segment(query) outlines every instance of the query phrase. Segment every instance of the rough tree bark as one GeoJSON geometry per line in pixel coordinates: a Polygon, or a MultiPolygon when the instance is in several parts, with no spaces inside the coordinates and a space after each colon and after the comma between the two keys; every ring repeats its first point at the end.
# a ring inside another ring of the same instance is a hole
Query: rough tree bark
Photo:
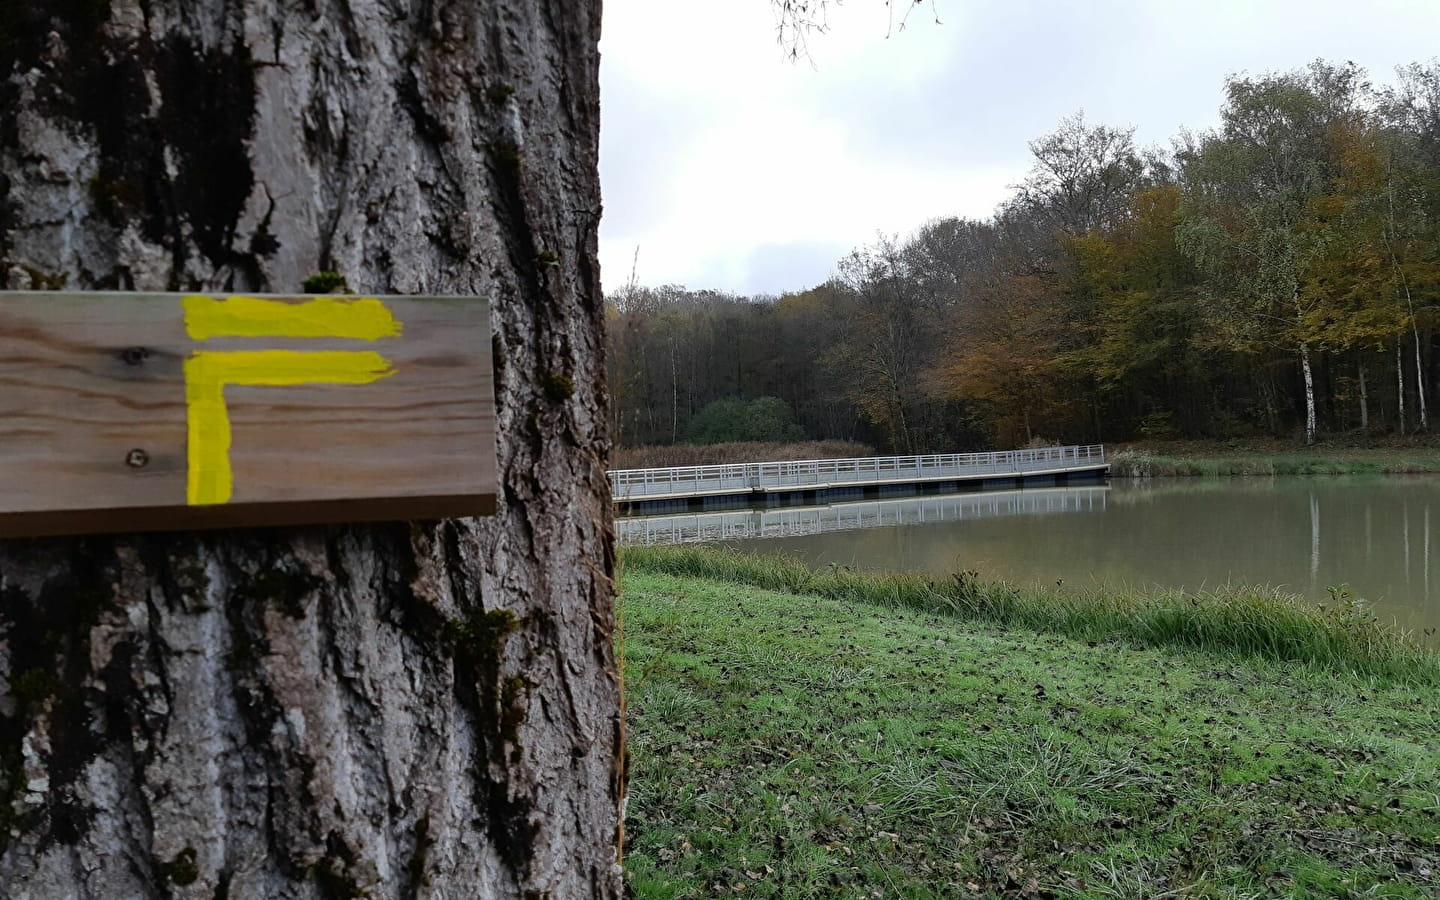
{"type": "Polygon", "coordinates": [[[6,0],[0,19],[0,247],[4,287],[295,292],[312,272],[336,270],[359,292],[481,295],[493,299],[501,489],[495,518],[438,523],[0,542],[0,895],[17,898],[612,897],[620,893],[616,855],[622,743],[612,630],[613,552],[607,489],[602,307],[596,266],[599,0],[6,0]]]}

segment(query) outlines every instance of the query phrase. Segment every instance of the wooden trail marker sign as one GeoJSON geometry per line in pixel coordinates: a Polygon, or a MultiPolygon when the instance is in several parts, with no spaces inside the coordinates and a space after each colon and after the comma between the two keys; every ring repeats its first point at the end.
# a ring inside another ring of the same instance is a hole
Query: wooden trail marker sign
{"type": "Polygon", "coordinates": [[[0,537],[452,517],[494,513],[496,480],[493,381],[488,304],[475,298],[0,292],[0,537]]]}

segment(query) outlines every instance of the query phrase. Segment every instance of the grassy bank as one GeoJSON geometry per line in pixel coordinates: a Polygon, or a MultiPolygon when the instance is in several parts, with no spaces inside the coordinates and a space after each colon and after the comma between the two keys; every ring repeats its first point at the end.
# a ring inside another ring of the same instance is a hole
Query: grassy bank
{"type": "Polygon", "coordinates": [[[1117,477],[1329,475],[1440,473],[1440,446],[1429,440],[1396,440],[1368,445],[1333,440],[1306,448],[1276,441],[1257,441],[1229,444],[1182,442],[1119,446],[1113,449],[1111,475],[1117,477]]]}
{"type": "Polygon", "coordinates": [[[633,547],[623,552],[626,570],[714,580],[784,592],[942,614],[953,617],[1064,635],[1085,641],[1122,640],[1139,647],[1166,646],[1202,649],[1214,653],[1303,663],[1333,670],[1440,686],[1440,656],[1399,635],[1360,607],[1339,598],[1327,608],[1318,608],[1279,591],[1260,588],[1231,588],[1202,592],[1158,591],[1145,593],[1092,590],[1024,588],[978,581],[972,573],[960,573],[942,581],[924,575],[855,572],[839,568],[814,571],[796,560],[699,547],[633,547]]]}
{"type": "Polygon", "coordinates": [[[1356,896],[1433,897],[1440,880],[1440,728],[1435,687],[1336,673],[1253,657],[1243,661],[1200,650],[1150,649],[960,619],[903,598],[897,581],[893,602],[819,579],[793,588],[830,585],[841,599],[661,573],[681,556],[627,552],[622,605],[631,766],[626,875],[636,897],[1131,897],[1356,896]]]}

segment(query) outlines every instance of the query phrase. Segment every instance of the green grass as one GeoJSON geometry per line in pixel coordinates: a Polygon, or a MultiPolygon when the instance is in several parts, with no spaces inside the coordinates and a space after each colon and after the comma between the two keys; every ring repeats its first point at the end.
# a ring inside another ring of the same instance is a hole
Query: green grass
{"type": "Polygon", "coordinates": [[[1440,473],[1440,448],[1423,447],[1360,449],[1338,447],[1267,452],[1230,451],[1219,448],[1202,448],[1169,452],[1135,448],[1123,449],[1110,456],[1112,477],[1144,478],[1149,477],[1410,474],[1440,473]]]}
{"type": "Polygon", "coordinates": [[[626,570],[706,579],[784,592],[935,613],[958,618],[1058,634],[1085,641],[1121,640],[1138,647],[1183,647],[1230,655],[1300,663],[1325,669],[1440,687],[1440,655],[1387,627],[1341,592],[1323,609],[1275,589],[1234,587],[1202,592],[1160,591],[1152,592],[1027,588],[978,581],[973,573],[958,573],[943,581],[919,574],[867,573],[838,568],[815,571],[800,562],[783,557],[754,555],[706,547],[632,547],[623,551],[626,570]]]}
{"type": "Polygon", "coordinates": [[[795,570],[772,565],[751,575],[795,579],[778,590],[659,573],[680,557],[628,552],[622,584],[623,646],[631,755],[626,876],[636,898],[765,897],[1434,897],[1440,885],[1440,718],[1435,687],[1195,649],[1136,648],[1134,640],[1086,639],[962,618],[905,599],[916,583],[895,580],[889,597],[867,595],[840,572],[803,583],[795,570]],[[811,585],[830,586],[833,599],[804,592],[811,585]]]}

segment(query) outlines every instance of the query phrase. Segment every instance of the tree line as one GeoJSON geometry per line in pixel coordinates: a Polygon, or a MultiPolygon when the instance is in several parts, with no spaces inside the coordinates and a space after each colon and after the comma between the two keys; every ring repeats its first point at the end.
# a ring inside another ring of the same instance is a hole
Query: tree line
{"type": "Polygon", "coordinates": [[[1032,443],[1294,435],[1309,442],[1328,432],[1409,433],[1428,430],[1440,348],[1440,61],[1402,67],[1391,85],[1374,85],[1359,67],[1318,61],[1301,70],[1228,78],[1218,128],[1180,133],[1168,149],[1137,147],[1133,129],[1091,124],[1078,113],[1029,145],[1033,167],[991,217],[933,219],[907,237],[884,237],[847,255],[824,285],[776,298],[633,284],[606,297],[613,436],[624,446],[739,439],[752,406],[792,436],[859,440],[898,454],[1032,443]],[[727,432],[715,421],[742,423],[727,432]]]}

